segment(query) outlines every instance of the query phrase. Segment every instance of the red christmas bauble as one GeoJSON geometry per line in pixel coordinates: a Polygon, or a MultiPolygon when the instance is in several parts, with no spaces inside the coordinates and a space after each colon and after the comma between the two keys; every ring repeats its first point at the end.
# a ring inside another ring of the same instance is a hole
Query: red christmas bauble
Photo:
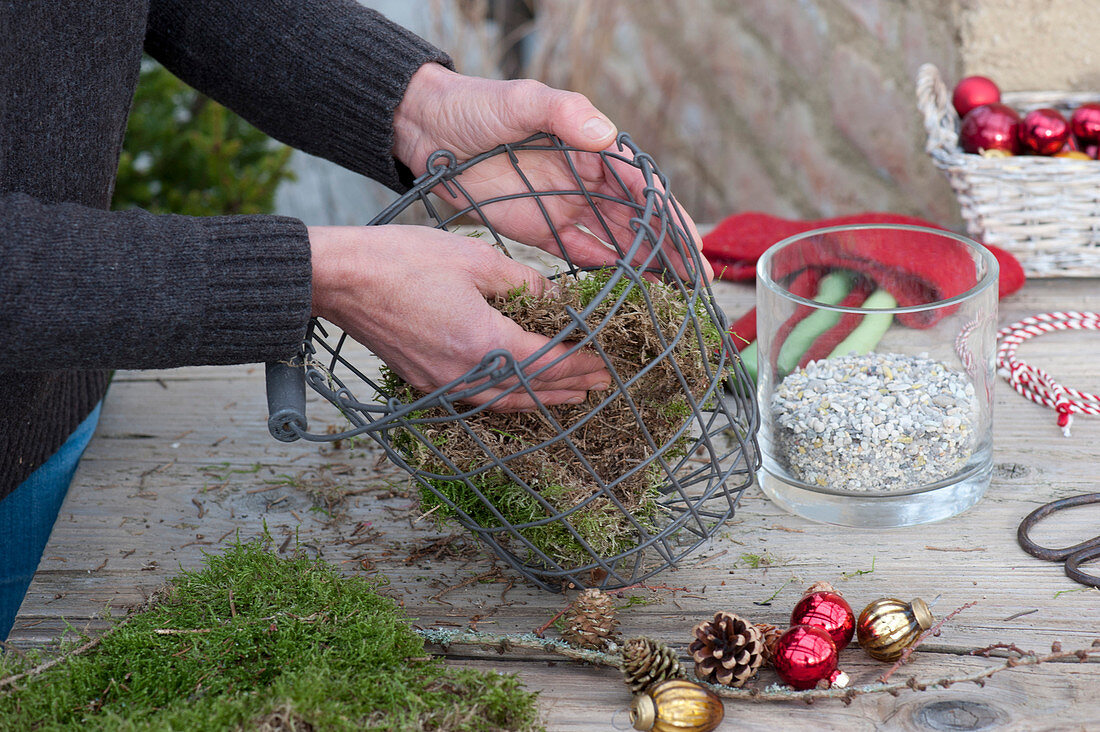
{"type": "Polygon", "coordinates": [[[780,677],[788,684],[798,690],[813,688],[820,680],[829,678],[837,668],[838,658],[837,650],[829,633],[820,628],[807,625],[797,625],[787,630],[777,641],[773,664],[780,677]]]}
{"type": "Polygon", "coordinates": [[[855,617],[852,609],[847,601],[837,593],[828,591],[819,591],[806,594],[795,606],[790,619],[790,625],[806,624],[823,629],[831,636],[838,652],[844,649],[852,639],[855,627],[855,617]]]}
{"type": "Polygon", "coordinates": [[[970,76],[959,81],[953,92],[952,103],[961,118],[975,108],[988,104],[1000,102],[1000,90],[993,81],[983,76],[970,76]]]}
{"type": "Polygon", "coordinates": [[[1015,154],[1019,151],[1018,128],[1020,121],[1019,115],[1012,108],[1000,103],[992,103],[973,109],[963,118],[959,135],[960,144],[966,153],[979,153],[984,150],[999,149],[1015,154]]]}
{"type": "Polygon", "coordinates": [[[1070,125],[1073,136],[1082,145],[1094,144],[1100,141],[1100,103],[1084,103],[1074,110],[1071,116],[1070,125]]]}
{"type": "Polygon", "coordinates": [[[1028,112],[1020,123],[1018,129],[1018,134],[1021,146],[1024,150],[1043,155],[1053,155],[1064,147],[1069,136],[1069,124],[1063,116],[1056,110],[1049,108],[1040,108],[1028,112]]]}

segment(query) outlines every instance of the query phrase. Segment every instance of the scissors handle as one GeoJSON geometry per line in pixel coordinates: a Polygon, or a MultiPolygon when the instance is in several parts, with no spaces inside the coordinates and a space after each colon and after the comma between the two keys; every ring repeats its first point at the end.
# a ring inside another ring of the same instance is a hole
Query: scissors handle
{"type": "Polygon", "coordinates": [[[1079,567],[1080,564],[1100,557],[1100,544],[1087,549],[1076,552],[1068,557],[1064,565],[1066,575],[1071,579],[1083,585],[1100,588],[1100,577],[1083,572],[1079,567]]]}
{"type": "Polygon", "coordinates": [[[1100,557],[1100,536],[1063,548],[1051,548],[1038,545],[1029,537],[1029,533],[1036,523],[1053,513],[1071,507],[1100,503],[1100,493],[1091,493],[1054,501],[1046,504],[1031,512],[1020,524],[1017,534],[1018,543],[1028,554],[1047,561],[1065,561],[1065,569],[1067,576],[1079,583],[1100,588],[1100,577],[1087,574],[1080,570],[1079,565],[1090,560],[1100,557]]]}

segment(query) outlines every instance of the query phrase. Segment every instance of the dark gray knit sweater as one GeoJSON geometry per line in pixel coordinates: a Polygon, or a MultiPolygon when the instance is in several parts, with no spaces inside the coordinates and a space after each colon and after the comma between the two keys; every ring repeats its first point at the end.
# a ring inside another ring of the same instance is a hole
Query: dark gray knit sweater
{"type": "Polygon", "coordinates": [[[403,183],[392,155],[392,116],[414,71],[426,61],[450,62],[441,52],[351,0],[0,0],[0,344],[0,499],[54,452],[104,395],[107,369],[255,362],[283,358],[292,353],[304,334],[311,302],[310,254],[305,226],[298,220],[272,216],[194,217],[156,216],[141,212],[108,212],[123,134],[144,48],[181,78],[231,108],[274,137],[400,189],[403,183]]]}

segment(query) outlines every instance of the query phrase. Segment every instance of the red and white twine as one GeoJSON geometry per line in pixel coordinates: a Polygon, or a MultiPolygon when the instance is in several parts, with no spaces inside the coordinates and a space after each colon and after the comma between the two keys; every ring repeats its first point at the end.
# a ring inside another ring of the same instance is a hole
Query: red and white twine
{"type": "Polygon", "coordinates": [[[1070,435],[1070,428],[1075,414],[1100,415],[1100,396],[1061,385],[1045,370],[1028,364],[1015,356],[1018,345],[1029,339],[1050,332],[1068,330],[1100,330],[1100,313],[1071,311],[1045,313],[1025,318],[998,331],[997,338],[999,343],[996,355],[997,372],[1019,393],[1034,402],[1054,409],[1058,414],[1058,423],[1066,437],[1070,435]]]}

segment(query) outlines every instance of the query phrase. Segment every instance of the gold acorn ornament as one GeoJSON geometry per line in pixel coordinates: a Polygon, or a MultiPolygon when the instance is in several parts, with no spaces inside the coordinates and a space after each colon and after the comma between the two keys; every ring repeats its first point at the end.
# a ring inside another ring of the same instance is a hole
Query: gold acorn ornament
{"type": "Polygon", "coordinates": [[[701,622],[692,629],[694,638],[687,649],[695,662],[695,675],[702,680],[733,687],[740,687],[755,674],[763,663],[765,651],[764,641],[757,627],[735,614],[719,611],[712,620],[701,622]]]}
{"type": "Polygon", "coordinates": [[[623,644],[621,667],[624,677],[624,682],[636,693],[645,691],[650,687],[666,680],[684,678],[686,674],[674,651],[660,641],[643,636],[628,640],[623,644]]]}
{"type": "Polygon", "coordinates": [[[856,634],[859,645],[874,659],[882,661],[896,661],[908,647],[912,645],[922,633],[933,625],[934,620],[928,605],[919,597],[908,603],[895,598],[883,598],[870,603],[861,613],[856,624],[856,634]]]}
{"type": "Polygon", "coordinates": [[[614,640],[618,623],[611,597],[599,589],[591,588],[583,591],[570,605],[566,613],[567,625],[561,637],[570,644],[578,647],[601,651],[606,650],[610,641],[614,640]]]}
{"type": "Polygon", "coordinates": [[[635,730],[658,732],[709,732],[717,727],[724,718],[724,706],[720,698],[710,690],[696,683],[682,679],[670,679],[653,685],[645,692],[635,696],[630,709],[630,720],[635,730]]]}

